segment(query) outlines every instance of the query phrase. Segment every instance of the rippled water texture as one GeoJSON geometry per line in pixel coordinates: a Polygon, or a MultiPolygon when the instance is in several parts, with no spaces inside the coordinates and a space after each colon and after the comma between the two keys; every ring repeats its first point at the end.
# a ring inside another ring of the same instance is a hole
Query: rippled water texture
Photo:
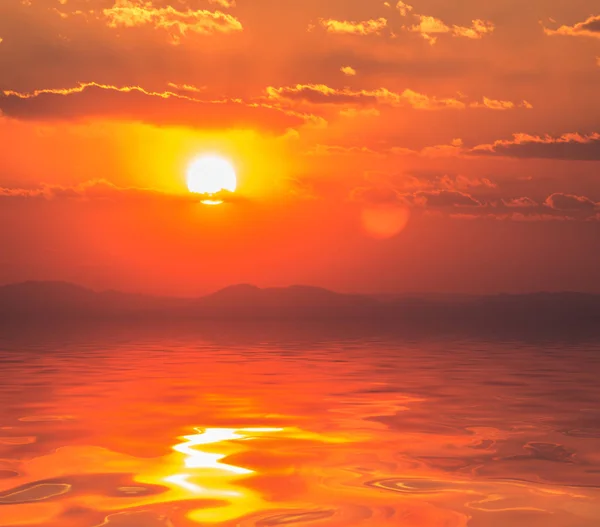
{"type": "Polygon", "coordinates": [[[600,352],[599,342],[503,340],[484,338],[343,334],[329,335],[306,328],[264,330],[232,324],[205,328],[92,328],[12,331],[0,338],[0,525],[68,527],[288,526],[441,527],[596,527],[600,525],[600,352]]]}

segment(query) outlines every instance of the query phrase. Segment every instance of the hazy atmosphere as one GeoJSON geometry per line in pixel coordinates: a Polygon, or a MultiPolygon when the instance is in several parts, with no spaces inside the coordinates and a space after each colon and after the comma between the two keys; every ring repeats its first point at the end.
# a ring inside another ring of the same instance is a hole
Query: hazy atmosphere
{"type": "Polygon", "coordinates": [[[600,517],[600,2],[581,0],[0,0],[0,527],[599,527],[600,517]]]}
{"type": "Polygon", "coordinates": [[[306,283],[348,292],[513,292],[571,290],[600,292],[600,188],[598,168],[600,157],[600,16],[595,1],[497,0],[493,2],[424,0],[410,3],[358,0],[304,1],[226,0],[2,0],[0,10],[0,283],[37,279],[65,280],[96,288],[176,295],[204,294],[238,282],[267,286],[306,283]],[[237,172],[237,188],[220,207],[202,207],[186,186],[186,174],[193,159],[206,152],[227,159],[237,172]]]}

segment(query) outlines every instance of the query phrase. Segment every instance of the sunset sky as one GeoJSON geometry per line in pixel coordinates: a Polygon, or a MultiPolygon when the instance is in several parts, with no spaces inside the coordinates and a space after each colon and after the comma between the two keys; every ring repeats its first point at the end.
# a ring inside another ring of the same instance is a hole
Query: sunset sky
{"type": "Polygon", "coordinates": [[[0,283],[34,279],[66,280],[95,288],[193,296],[240,282],[265,285],[311,284],[349,292],[451,292],[482,293],[557,290],[600,291],[600,6],[596,0],[389,1],[357,0],[0,0],[0,283]],[[216,154],[235,165],[239,188],[219,206],[206,206],[186,187],[186,170],[195,157],[216,154]]]}

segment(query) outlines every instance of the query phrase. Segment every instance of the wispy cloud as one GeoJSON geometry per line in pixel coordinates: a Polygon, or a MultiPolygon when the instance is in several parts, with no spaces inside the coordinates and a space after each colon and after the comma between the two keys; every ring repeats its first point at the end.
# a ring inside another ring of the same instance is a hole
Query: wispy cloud
{"type": "MultiPolygon", "coordinates": [[[[176,42],[189,33],[203,34],[226,33],[243,31],[242,23],[232,15],[217,11],[185,9],[181,11],[170,5],[163,7],[155,7],[152,3],[139,0],[116,0],[113,6],[103,10],[107,25],[112,28],[122,27],[127,28],[147,26],[166,31],[176,42]]],[[[222,6],[223,0],[219,1],[222,6]]]]}
{"type": "Polygon", "coordinates": [[[321,84],[298,84],[294,86],[280,87],[267,87],[267,97],[274,100],[299,100],[311,103],[346,104],[350,103],[361,104],[368,104],[377,103],[395,106],[409,106],[413,108],[427,110],[448,109],[465,109],[465,103],[455,98],[439,98],[435,96],[430,96],[408,89],[401,92],[396,92],[383,88],[371,90],[355,90],[348,88],[337,89],[321,84]]]}
{"type": "Polygon", "coordinates": [[[574,160],[600,160],[600,133],[595,132],[589,134],[567,133],[557,137],[553,137],[549,135],[540,136],[523,133],[515,133],[511,139],[500,139],[488,144],[481,144],[470,147],[465,146],[461,139],[455,139],[449,144],[443,144],[424,147],[418,150],[398,146],[388,149],[389,153],[397,155],[417,155],[427,157],[487,156],[511,157],[520,158],[540,158],[574,160]]]}
{"type": "Polygon", "coordinates": [[[208,0],[209,4],[217,5],[220,7],[227,9],[232,8],[236,6],[236,0],[208,0]]]}
{"type": "MultiPolygon", "coordinates": [[[[383,18],[373,19],[362,21],[355,21],[328,19],[322,18],[318,20],[319,25],[324,28],[327,32],[336,34],[357,35],[361,36],[372,35],[379,35],[387,26],[387,19],[383,18]]],[[[313,26],[309,26],[311,29],[313,26]]]]}
{"type": "Polygon", "coordinates": [[[197,201],[197,197],[190,194],[170,194],[154,189],[131,187],[120,187],[105,179],[94,179],[70,186],[51,184],[46,184],[33,188],[0,188],[0,199],[38,199],[53,200],[66,199],[89,200],[156,200],[197,201]]]}
{"type": "Polygon", "coordinates": [[[526,101],[523,101],[519,104],[509,101],[492,99],[484,96],[482,102],[474,102],[470,104],[470,107],[475,108],[485,108],[493,110],[499,110],[501,111],[508,110],[520,107],[527,109],[532,109],[533,105],[526,101]]]}
{"type": "Polygon", "coordinates": [[[161,125],[213,128],[249,128],[282,132],[302,124],[318,123],[323,119],[313,115],[279,107],[268,103],[227,98],[217,99],[199,99],[194,90],[171,91],[151,91],[139,86],[115,86],[91,82],[67,88],[40,89],[29,92],[6,90],[0,93],[0,111],[7,117],[25,120],[54,120],[97,119],[138,121],[161,125]]]}
{"type": "Polygon", "coordinates": [[[485,35],[493,32],[495,28],[493,23],[478,19],[472,21],[472,25],[468,27],[455,25],[450,26],[441,20],[432,16],[422,15],[414,15],[418,17],[418,23],[409,27],[409,31],[416,32],[420,34],[433,45],[437,40],[437,35],[442,34],[449,34],[455,37],[460,37],[472,39],[480,39],[485,35]]]}
{"type": "Polygon", "coordinates": [[[591,15],[589,18],[582,22],[577,23],[572,26],[567,25],[563,25],[555,29],[551,29],[544,27],[544,33],[551,36],[555,35],[587,37],[596,38],[600,38],[600,15],[591,15]]]}
{"type": "Polygon", "coordinates": [[[496,27],[492,22],[480,19],[473,19],[470,26],[464,26],[449,24],[434,16],[417,13],[412,5],[399,1],[395,6],[402,17],[412,17],[417,21],[413,24],[403,26],[403,29],[411,32],[418,33],[432,45],[436,43],[439,35],[446,34],[456,37],[472,39],[481,39],[484,35],[492,33],[496,27]]]}
{"type": "Polygon", "coordinates": [[[569,133],[556,137],[548,135],[540,136],[521,133],[513,134],[513,139],[503,140],[498,140],[490,144],[477,145],[471,149],[469,153],[478,155],[501,156],[523,158],[543,158],[573,160],[600,160],[600,133],[589,133],[591,134],[569,133]]]}
{"type": "Polygon", "coordinates": [[[555,193],[548,197],[544,203],[547,207],[561,211],[591,211],[596,209],[600,209],[600,203],[597,203],[585,196],[580,196],[571,194],[555,193]]]}

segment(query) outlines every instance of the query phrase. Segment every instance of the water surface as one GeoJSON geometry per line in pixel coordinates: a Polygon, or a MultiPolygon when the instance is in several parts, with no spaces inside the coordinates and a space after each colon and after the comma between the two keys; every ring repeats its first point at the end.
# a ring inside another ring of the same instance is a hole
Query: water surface
{"type": "Polygon", "coordinates": [[[67,527],[244,526],[385,527],[597,527],[600,521],[600,347],[597,341],[405,334],[344,329],[334,332],[311,328],[214,323],[199,327],[127,327],[22,329],[4,332],[0,340],[0,525],[67,527]]]}

